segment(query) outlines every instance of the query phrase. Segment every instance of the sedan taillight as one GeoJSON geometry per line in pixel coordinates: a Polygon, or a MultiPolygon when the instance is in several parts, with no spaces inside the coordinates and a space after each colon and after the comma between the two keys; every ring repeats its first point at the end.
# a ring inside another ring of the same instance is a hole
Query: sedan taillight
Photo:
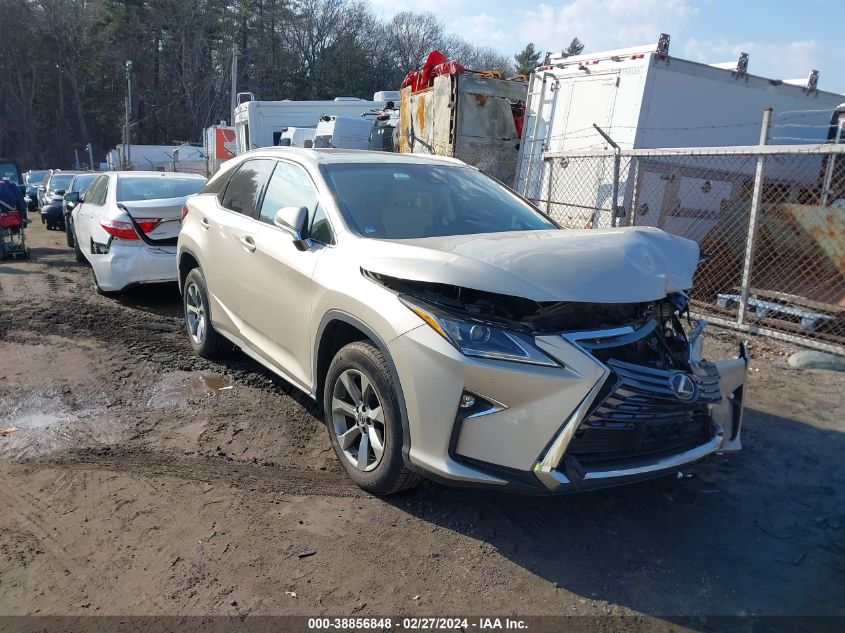
{"type": "Polygon", "coordinates": [[[139,238],[134,228],[130,222],[118,220],[109,219],[100,222],[101,227],[111,236],[115,238],[129,240],[138,240],[139,238]]]}
{"type": "Polygon", "coordinates": [[[183,221],[188,213],[189,209],[186,204],[181,205],[180,215],[180,219],[183,221]]]}
{"type": "MultiPolygon", "coordinates": [[[[103,229],[111,236],[119,239],[134,240],[138,240],[139,237],[132,223],[127,220],[109,219],[99,222],[103,229]]],[[[135,221],[139,228],[146,234],[152,231],[161,222],[161,218],[136,218],[135,221]]]]}

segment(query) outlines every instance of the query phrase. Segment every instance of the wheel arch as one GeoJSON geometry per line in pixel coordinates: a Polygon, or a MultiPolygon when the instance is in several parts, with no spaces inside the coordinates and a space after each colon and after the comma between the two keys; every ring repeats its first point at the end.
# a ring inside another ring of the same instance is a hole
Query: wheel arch
{"type": "Polygon", "coordinates": [[[398,372],[388,349],[387,343],[370,327],[353,315],[339,310],[331,310],[323,316],[316,334],[312,359],[312,374],[314,378],[314,397],[318,404],[322,405],[325,378],[332,360],[338,351],[347,344],[356,341],[367,341],[374,345],[383,355],[391,372],[396,391],[399,406],[403,437],[402,453],[404,462],[410,467],[409,453],[410,449],[410,432],[404,394],[398,372]]]}
{"type": "Polygon", "coordinates": [[[178,266],[178,284],[180,295],[183,290],[184,282],[189,272],[194,268],[201,268],[199,260],[192,250],[186,247],[179,251],[178,266]]]}

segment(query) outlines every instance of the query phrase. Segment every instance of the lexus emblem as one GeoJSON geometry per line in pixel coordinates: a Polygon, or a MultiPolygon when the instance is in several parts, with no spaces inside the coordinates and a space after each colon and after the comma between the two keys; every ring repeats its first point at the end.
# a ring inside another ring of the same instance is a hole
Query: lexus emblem
{"type": "Polygon", "coordinates": [[[676,373],[671,377],[670,382],[673,391],[679,400],[690,401],[696,398],[697,392],[697,387],[694,381],[687,374],[681,373],[676,373]]]}

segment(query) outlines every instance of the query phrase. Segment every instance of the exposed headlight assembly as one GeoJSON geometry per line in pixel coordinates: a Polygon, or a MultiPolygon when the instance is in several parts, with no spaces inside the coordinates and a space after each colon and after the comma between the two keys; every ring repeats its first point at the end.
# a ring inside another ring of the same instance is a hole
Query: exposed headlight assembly
{"type": "Polygon", "coordinates": [[[430,307],[411,302],[406,297],[400,297],[400,301],[455,347],[458,351],[467,356],[556,367],[560,365],[536,347],[531,337],[522,333],[504,329],[486,323],[463,320],[430,307]]]}

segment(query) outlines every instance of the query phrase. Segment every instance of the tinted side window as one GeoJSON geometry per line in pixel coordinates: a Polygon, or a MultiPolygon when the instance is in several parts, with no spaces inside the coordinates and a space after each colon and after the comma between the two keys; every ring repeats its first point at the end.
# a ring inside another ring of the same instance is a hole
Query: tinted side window
{"type": "Polygon", "coordinates": [[[102,176],[96,180],[86,192],[85,199],[85,203],[97,206],[102,206],[105,202],[108,183],[108,177],[102,176]]]}
{"type": "Polygon", "coordinates": [[[201,194],[209,193],[218,194],[224,189],[231,176],[231,170],[227,170],[226,173],[219,173],[208,181],[199,192],[201,194]]]}
{"type": "Polygon", "coordinates": [[[309,217],[313,217],[318,201],[317,192],[310,177],[304,169],[294,164],[283,162],[278,162],[268,185],[261,207],[259,219],[265,223],[273,224],[276,212],[283,207],[306,207],[309,212],[309,217]]]}
{"type": "Polygon", "coordinates": [[[241,165],[229,181],[224,193],[221,203],[222,206],[233,211],[254,217],[257,203],[273,169],[275,161],[271,160],[248,160],[241,165]]]}

